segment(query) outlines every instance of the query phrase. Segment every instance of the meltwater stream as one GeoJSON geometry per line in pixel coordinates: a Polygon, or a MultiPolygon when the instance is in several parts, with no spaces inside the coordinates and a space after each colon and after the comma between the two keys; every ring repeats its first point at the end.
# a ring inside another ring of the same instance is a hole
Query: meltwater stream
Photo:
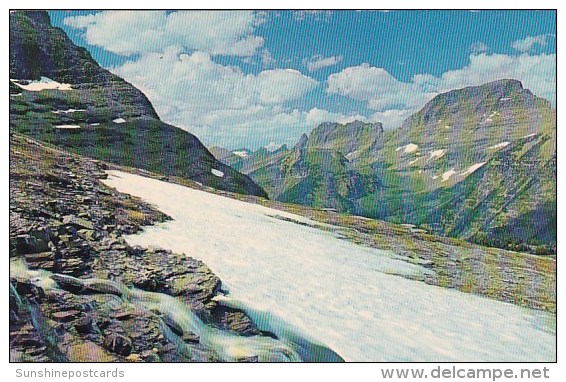
{"type": "MultiPolygon", "coordinates": [[[[285,339],[275,339],[268,336],[242,336],[218,329],[206,324],[185,304],[176,298],[162,293],[149,292],[134,288],[130,288],[119,282],[97,278],[87,279],[79,279],[71,276],[55,274],[44,270],[29,270],[23,259],[13,259],[10,264],[11,274],[21,281],[25,280],[30,282],[46,291],[60,289],[57,279],[87,287],[95,285],[98,290],[105,290],[114,295],[114,303],[125,304],[130,304],[135,308],[150,312],[157,312],[168,317],[183,329],[183,332],[191,332],[197,334],[202,345],[214,350],[222,361],[236,361],[250,357],[257,357],[259,362],[301,362],[340,361],[341,359],[331,350],[301,337],[296,332],[291,336],[292,342],[285,339]]],[[[177,351],[190,353],[190,348],[182,339],[171,331],[167,325],[162,325],[164,335],[176,345],[177,351]]],[[[34,326],[41,331],[40,325],[34,322],[34,326]]],[[[41,320],[40,316],[36,314],[36,321],[41,320]]]]}
{"type": "Polygon", "coordinates": [[[141,234],[127,236],[126,240],[133,245],[158,246],[202,260],[222,281],[229,294],[221,303],[244,309],[258,326],[289,340],[299,337],[332,349],[347,361],[490,361],[494,362],[525,361],[554,361],[556,357],[555,315],[410,280],[399,275],[411,276],[428,270],[399,260],[394,253],[365,247],[337,238],[333,233],[310,227],[313,222],[306,218],[165,182],[117,171],[109,171],[109,178],[103,182],[119,191],[140,197],[172,217],[173,221],[146,228],[141,234]]]}

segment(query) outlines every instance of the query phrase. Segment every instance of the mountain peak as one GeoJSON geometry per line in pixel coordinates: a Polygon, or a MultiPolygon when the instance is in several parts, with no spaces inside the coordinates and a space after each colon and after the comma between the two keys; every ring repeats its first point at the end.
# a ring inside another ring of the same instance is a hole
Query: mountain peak
{"type": "Polygon", "coordinates": [[[383,132],[383,127],[381,123],[368,123],[357,120],[344,124],[327,122],[319,125],[313,130],[310,137],[309,146],[314,148],[329,149],[337,149],[345,154],[353,151],[365,144],[373,144],[381,140],[383,132]]]}
{"type": "Polygon", "coordinates": [[[308,139],[309,139],[306,133],[303,133],[300,138],[298,142],[295,147],[304,147],[308,143],[308,139]]]}

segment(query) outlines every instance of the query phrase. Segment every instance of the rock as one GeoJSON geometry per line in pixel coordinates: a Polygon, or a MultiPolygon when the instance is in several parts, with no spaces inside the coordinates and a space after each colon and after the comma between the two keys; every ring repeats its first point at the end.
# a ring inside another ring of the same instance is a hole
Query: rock
{"type": "Polygon", "coordinates": [[[29,234],[23,234],[15,237],[16,243],[16,249],[18,253],[23,254],[30,254],[44,252],[49,251],[48,241],[42,240],[44,239],[39,239],[29,234]]]}
{"type": "Polygon", "coordinates": [[[187,343],[199,343],[200,341],[200,337],[196,334],[192,332],[188,331],[189,332],[185,332],[182,337],[182,340],[187,343]]]}
{"type": "Polygon", "coordinates": [[[83,281],[74,277],[58,274],[54,274],[49,277],[52,279],[58,284],[60,288],[76,294],[84,293],[86,291],[87,287],[83,281]]]}
{"type": "Polygon", "coordinates": [[[118,360],[113,356],[96,343],[90,341],[86,341],[86,342],[75,344],[69,347],[66,352],[67,356],[71,362],[114,362],[118,360]]]}
{"type": "Polygon", "coordinates": [[[96,231],[92,230],[82,229],[78,231],[79,236],[80,235],[87,240],[91,241],[99,239],[100,236],[96,231]]]}
{"type": "Polygon", "coordinates": [[[63,311],[55,312],[51,314],[51,318],[55,320],[55,321],[66,322],[72,321],[76,318],[81,314],[81,312],[76,310],[69,310],[67,311],[63,311]]]}
{"type": "Polygon", "coordinates": [[[80,318],[75,322],[74,326],[78,333],[85,334],[95,333],[99,331],[96,325],[96,322],[92,316],[85,316],[80,318]]]}
{"type": "Polygon", "coordinates": [[[163,322],[170,328],[172,332],[179,336],[183,336],[184,332],[182,328],[170,315],[166,314],[162,317],[163,322]]]}
{"type": "Polygon", "coordinates": [[[122,295],[122,291],[119,284],[115,282],[102,280],[89,280],[86,285],[88,292],[95,293],[112,294],[121,297],[122,295]]]}
{"type": "Polygon", "coordinates": [[[76,227],[74,228],[82,229],[93,230],[94,226],[90,221],[77,217],[73,215],[68,215],[63,217],[63,223],[69,225],[76,227]]]}
{"type": "Polygon", "coordinates": [[[126,360],[129,362],[142,362],[142,359],[139,354],[133,353],[126,357],[126,360]]]}
{"type": "Polygon", "coordinates": [[[220,305],[217,305],[213,310],[212,315],[213,319],[217,322],[220,327],[225,330],[230,330],[245,336],[259,335],[260,332],[248,316],[243,312],[235,309],[220,305]]]}
{"type": "Polygon", "coordinates": [[[136,313],[131,309],[127,309],[125,310],[121,310],[113,311],[110,313],[110,317],[120,321],[129,319],[136,313]]]}
{"type": "Polygon", "coordinates": [[[112,352],[126,357],[130,355],[132,350],[132,345],[131,340],[127,337],[123,335],[115,333],[110,333],[105,337],[103,345],[107,349],[112,352]]]}
{"type": "Polygon", "coordinates": [[[242,363],[251,362],[259,362],[259,358],[257,355],[253,355],[253,356],[240,357],[236,359],[236,362],[244,362],[242,363]]]}

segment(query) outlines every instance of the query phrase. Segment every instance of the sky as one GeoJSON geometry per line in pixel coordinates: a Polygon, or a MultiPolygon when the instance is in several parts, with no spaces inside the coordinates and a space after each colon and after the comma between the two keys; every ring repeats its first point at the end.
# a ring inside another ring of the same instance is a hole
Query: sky
{"type": "Polygon", "coordinates": [[[288,11],[50,11],[52,23],[62,28],[76,44],[87,48],[100,65],[129,81],[148,96],[162,120],[194,133],[207,146],[219,145],[231,149],[243,148],[276,147],[281,144],[293,145],[304,132],[309,133],[316,125],[327,121],[344,123],[353,121],[382,122],[386,130],[395,128],[439,93],[504,78],[517,79],[539,96],[556,103],[556,11],[522,11],[516,10],[462,11],[288,11]]]}

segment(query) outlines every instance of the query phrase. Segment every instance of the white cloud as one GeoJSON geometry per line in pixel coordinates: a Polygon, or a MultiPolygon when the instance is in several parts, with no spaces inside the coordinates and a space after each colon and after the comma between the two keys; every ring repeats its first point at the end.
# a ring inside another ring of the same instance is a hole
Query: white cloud
{"type": "Polygon", "coordinates": [[[414,84],[399,81],[391,75],[384,69],[370,66],[369,64],[365,63],[358,66],[346,68],[340,72],[330,75],[327,80],[327,92],[330,94],[338,94],[362,101],[367,101],[370,108],[379,111],[384,111],[390,109],[412,109],[425,102],[431,97],[414,84]]]}
{"type": "Polygon", "coordinates": [[[319,85],[315,80],[293,69],[282,69],[264,70],[256,75],[243,73],[238,67],[224,66],[213,61],[208,53],[196,52],[189,54],[181,54],[179,48],[169,48],[163,53],[146,53],[136,61],[129,61],[111,70],[126,79],[145,93],[151,101],[162,119],[177,126],[183,126],[207,142],[219,143],[218,140],[229,135],[236,142],[243,143],[253,134],[258,141],[256,147],[272,141],[282,141],[286,128],[304,130],[306,114],[295,109],[290,109],[285,103],[300,99],[319,85]],[[282,130],[280,134],[274,131],[282,130]]]}
{"type": "Polygon", "coordinates": [[[297,11],[292,11],[296,21],[303,21],[309,19],[316,21],[322,21],[329,22],[332,16],[332,12],[328,10],[301,10],[297,11]]]}
{"type": "Polygon", "coordinates": [[[536,46],[545,47],[547,44],[547,38],[552,36],[547,34],[543,34],[535,36],[528,36],[524,39],[512,42],[511,47],[519,51],[524,53],[529,52],[536,46]]]}
{"type": "Polygon", "coordinates": [[[265,104],[280,104],[284,102],[300,98],[316,86],[317,82],[311,78],[304,75],[297,70],[289,69],[275,69],[260,72],[257,77],[255,77],[259,94],[260,103],[265,104]]]}
{"type": "Polygon", "coordinates": [[[162,52],[169,47],[178,46],[193,50],[197,50],[217,55],[251,56],[264,44],[263,38],[253,34],[255,27],[265,21],[265,14],[248,11],[228,11],[224,12],[204,11],[181,11],[169,13],[162,11],[104,11],[91,15],[67,17],[64,21],[66,25],[78,29],[84,30],[85,39],[89,44],[99,46],[113,53],[124,55],[148,52],[162,52]]]}
{"type": "Polygon", "coordinates": [[[316,55],[304,60],[303,62],[307,69],[311,72],[318,70],[322,68],[336,65],[342,61],[343,57],[341,56],[335,56],[325,57],[321,55],[316,55]]]}
{"type": "Polygon", "coordinates": [[[367,117],[358,114],[350,115],[346,115],[339,113],[332,112],[314,107],[309,111],[305,114],[305,120],[309,127],[314,127],[324,122],[336,122],[344,124],[352,122],[356,120],[365,121],[363,122],[369,121],[367,117]]]}
{"type": "Polygon", "coordinates": [[[475,42],[470,45],[469,50],[472,54],[478,54],[487,52],[489,48],[484,42],[478,41],[479,42],[475,42]]]}
{"type": "Polygon", "coordinates": [[[368,122],[381,122],[384,129],[391,129],[396,128],[401,126],[403,121],[407,118],[412,114],[413,114],[414,110],[407,110],[392,109],[380,112],[376,112],[368,118],[368,122]]]}

